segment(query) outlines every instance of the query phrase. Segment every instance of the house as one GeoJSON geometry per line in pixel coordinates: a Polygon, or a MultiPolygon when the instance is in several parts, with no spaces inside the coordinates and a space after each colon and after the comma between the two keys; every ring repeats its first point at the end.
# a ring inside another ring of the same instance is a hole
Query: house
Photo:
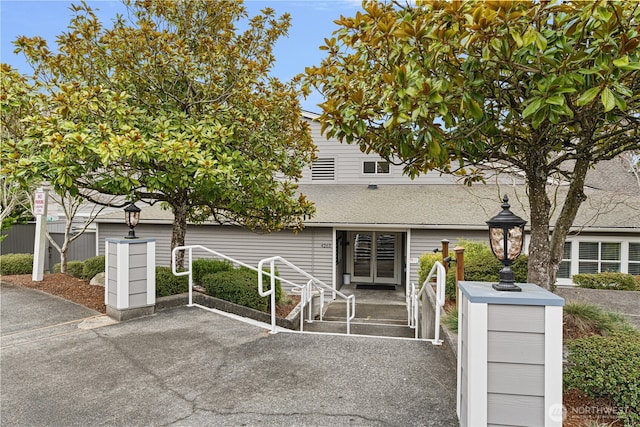
{"type": "MultiPolygon", "coordinates": [[[[237,226],[208,223],[188,225],[185,245],[202,245],[254,266],[263,258],[279,255],[323,281],[339,289],[346,279],[356,283],[404,286],[418,280],[418,257],[439,247],[444,238],[454,243],[459,239],[488,240],[488,229],[485,221],[499,212],[502,194],[509,195],[513,213],[528,219],[524,181],[517,175],[498,175],[490,178],[487,184],[464,186],[453,176],[431,172],[412,180],[402,174],[402,167],[391,164],[376,155],[362,153],[357,146],[344,144],[321,136],[316,114],[304,113],[311,126],[313,138],[319,150],[317,161],[305,171],[299,190],[315,203],[317,214],[305,222],[305,229],[298,233],[287,231],[265,234],[252,232],[237,226]]],[[[600,176],[593,174],[585,191],[589,199],[580,209],[565,249],[565,255],[558,277],[559,284],[571,284],[571,274],[612,270],[640,274],[640,188],[634,188],[635,180],[621,165],[613,161],[604,164],[600,176]]],[[[136,234],[143,238],[156,238],[157,265],[170,265],[171,212],[154,206],[143,208],[136,234]]],[[[127,233],[122,214],[110,214],[96,220],[97,252],[103,255],[105,238],[121,238],[127,233]]],[[[560,187],[558,198],[566,190],[560,187]]]]}

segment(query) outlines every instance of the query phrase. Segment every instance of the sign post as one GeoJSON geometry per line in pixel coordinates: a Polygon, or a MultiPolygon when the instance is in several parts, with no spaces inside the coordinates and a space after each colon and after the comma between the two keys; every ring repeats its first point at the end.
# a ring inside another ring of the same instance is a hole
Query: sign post
{"type": "Polygon", "coordinates": [[[43,279],[45,256],[46,237],[47,217],[47,205],[48,197],[47,190],[41,187],[37,189],[34,195],[34,209],[33,213],[36,218],[36,226],[34,244],[34,258],[32,276],[32,281],[42,281],[43,279]]]}

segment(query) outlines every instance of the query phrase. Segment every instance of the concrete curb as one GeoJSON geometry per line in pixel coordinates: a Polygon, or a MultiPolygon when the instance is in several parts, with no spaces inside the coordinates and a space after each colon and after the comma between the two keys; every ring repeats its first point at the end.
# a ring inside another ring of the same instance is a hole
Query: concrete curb
{"type": "MultiPolygon", "coordinates": [[[[193,292],[193,303],[245,317],[269,324],[271,323],[271,316],[270,314],[233,303],[197,292],[193,292]]],[[[189,297],[188,293],[184,293],[165,297],[160,297],[156,299],[156,311],[180,307],[184,306],[188,304],[189,297]]],[[[298,304],[286,318],[276,317],[276,325],[288,329],[295,330],[299,330],[300,324],[300,304],[298,304]]]]}

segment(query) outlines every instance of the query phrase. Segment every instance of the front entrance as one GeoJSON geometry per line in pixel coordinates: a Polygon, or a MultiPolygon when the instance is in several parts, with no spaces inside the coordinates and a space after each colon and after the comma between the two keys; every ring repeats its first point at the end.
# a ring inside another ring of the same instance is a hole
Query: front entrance
{"type": "Polygon", "coordinates": [[[395,285],[400,283],[400,266],[401,242],[400,233],[371,231],[364,231],[360,232],[351,232],[349,240],[352,245],[349,268],[352,273],[352,281],[356,283],[376,284],[385,285],[395,285]]]}

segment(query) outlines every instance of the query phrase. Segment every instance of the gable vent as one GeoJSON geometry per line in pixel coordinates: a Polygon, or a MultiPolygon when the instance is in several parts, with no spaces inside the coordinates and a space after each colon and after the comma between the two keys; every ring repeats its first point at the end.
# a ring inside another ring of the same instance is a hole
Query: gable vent
{"type": "Polygon", "coordinates": [[[312,180],[335,180],[335,158],[318,158],[312,165],[312,180]]]}

